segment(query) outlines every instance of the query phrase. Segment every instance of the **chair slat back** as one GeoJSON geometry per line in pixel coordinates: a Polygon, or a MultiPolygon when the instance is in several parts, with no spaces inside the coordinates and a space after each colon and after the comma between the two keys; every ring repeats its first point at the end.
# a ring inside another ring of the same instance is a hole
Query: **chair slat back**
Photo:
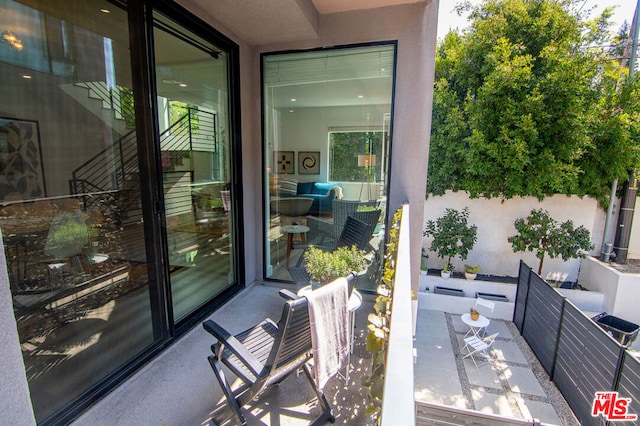
{"type": "Polygon", "coordinates": [[[284,366],[298,358],[310,352],[312,347],[307,298],[299,298],[287,301],[284,306],[282,316],[278,325],[280,332],[276,338],[273,348],[266,365],[272,371],[284,366]]]}
{"type": "Polygon", "coordinates": [[[484,309],[477,309],[480,313],[488,317],[492,314],[495,307],[495,302],[480,298],[477,298],[475,303],[476,307],[476,308],[481,307],[484,309]]]}
{"type": "Polygon", "coordinates": [[[334,242],[338,241],[341,233],[347,220],[347,217],[352,216],[356,213],[358,208],[367,206],[370,207],[375,207],[377,203],[376,201],[366,201],[348,200],[334,199],[332,202],[332,209],[334,225],[334,242]]]}
{"type": "Polygon", "coordinates": [[[350,216],[348,216],[341,234],[337,242],[336,247],[349,246],[355,245],[359,249],[363,250],[367,247],[372,231],[372,226],[356,219],[350,216]]]}

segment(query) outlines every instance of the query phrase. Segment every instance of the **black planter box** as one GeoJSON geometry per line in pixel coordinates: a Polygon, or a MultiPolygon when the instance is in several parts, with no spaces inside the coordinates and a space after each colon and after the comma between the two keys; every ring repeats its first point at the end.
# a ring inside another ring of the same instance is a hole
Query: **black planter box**
{"type": "Polygon", "coordinates": [[[459,296],[464,297],[465,295],[463,290],[454,288],[443,287],[439,286],[435,286],[434,289],[434,293],[439,294],[443,294],[455,296],[459,296]]]}
{"type": "Polygon", "coordinates": [[[509,301],[507,296],[501,294],[497,294],[482,292],[476,292],[476,298],[480,298],[488,300],[497,301],[507,302],[509,301]]]}

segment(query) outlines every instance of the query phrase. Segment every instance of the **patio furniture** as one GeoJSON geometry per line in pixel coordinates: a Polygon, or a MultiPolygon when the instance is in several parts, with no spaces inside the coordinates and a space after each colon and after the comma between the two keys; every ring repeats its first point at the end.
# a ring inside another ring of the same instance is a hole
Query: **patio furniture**
{"type": "Polygon", "coordinates": [[[490,320],[486,317],[480,314],[477,320],[472,320],[470,313],[466,313],[461,316],[462,322],[469,326],[469,330],[465,333],[465,337],[471,335],[476,337],[480,337],[482,330],[486,328],[489,324],[490,320]]]}
{"type": "Polygon", "coordinates": [[[490,349],[499,333],[495,333],[487,337],[481,338],[476,335],[468,337],[464,339],[465,344],[462,351],[467,353],[461,358],[471,358],[474,364],[477,368],[489,362],[491,358],[488,351],[490,349]],[[475,358],[480,355],[485,356],[486,362],[479,365],[475,358]]]}
{"type": "MultiPolygon", "coordinates": [[[[485,299],[477,297],[474,305],[474,309],[482,315],[484,315],[490,321],[492,315],[495,308],[495,302],[485,299]]],[[[487,326],[482,329],[482,335],[486,335],[487,326]]]]}
{"type": "Polygon", "coordinates": [[[287,234],[287,239],[286,262],[286,267],[289,268],[289,262],[291,251],[293,247],[293,239],[294,235],[300,235],[303,244],[306,243],[306,234],[309,230],[309,227],[301,225],[290,225],[288,226],[282,226],[281,229],[282,232],[287,234]]]}
{"type": "Polygon", "coordinates": [[[272,214],[280,214],[280,225],[282,226],[286,225],[299,224],[300,220],[299,218],[308,214],[314,200],[308,197],[293,197],[289,198],[276,198],[271,200],[271,210],[272,214]]]}
{"type": "Polygon", "coordinates": [[[381,214],[381,210],[379,209],[358,212],[358,209],[365,207],[376,207],[377,201],[368,201],[364,202],[360,201],[342,200],[334,199],[332,205],[332,220],[323,219],[313,216],[307,216],[307,224],[310,228],[309,235],[309,240],[316,244],[323,245],[335,245],[340,236],[349,215],[372,226],[371,232],[373,232],[381,214]]]}
{"type": "Polygon", "coordinates": [[[312,357],[312,342],[309,317],[308,302],[306,298],[297,298],[285,302],[281,318],[277,324],[271,320],[267,319],[243,332],[234,336],[212,320],[208,320],[203,323],[205,330],[214,336],[218,342],[211,347],[213,354],[208,356],[208,360],[228,402],[240,424],[245,425],[246,421],[241,408],[269,387],[277,384],[301,369],[312,387],[323,412],[312,424],[322,424],[327,421],[334,422],[335,418],[331,412],[331,407],[314,380],[308,362],[312,357]],[[233,390],[221,365],[227,366],[242,383],[233,390]]]}

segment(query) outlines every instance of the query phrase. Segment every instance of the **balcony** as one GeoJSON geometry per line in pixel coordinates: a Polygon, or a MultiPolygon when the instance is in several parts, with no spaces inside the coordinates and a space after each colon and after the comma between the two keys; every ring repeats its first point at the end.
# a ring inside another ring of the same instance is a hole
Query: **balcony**
{"type": "MultiPolygon", "coordinates": [[[[495,360],[477,369],[471,361],[460,357],[461,340],[466,330],[459,314],[421,308],[411,299],[408,242],[409,230],[401,225],[393,303],[393,310],[381,423],[385,425],[431,424],[435,421],[471,421],[475,424],[497,425],[554,424],[578,424],[566,403],[511,321],[496,319],[491,324],[500,334],[495,347],[495,360]],[[414,318],[418,319],[414,338],[414,318]]],[[[194,424],[208,425],[227,417],[224,398],[206,359],[213,339],[200,327],[196,327],[125,383],[99,402],[75,421],[74,425],[119,424],[194,424]]],[[[361,386],[361,378],[370,372],[371,356],[365,349],[367,319],[376,297],[365,293],[363,305],[356,314],[356,339],[348,384],[341,376],[334,377],[325,390],[338,424],[367,425],[376,423],[366,413],[369,389],[361,386]]],[[[303,377],[292,376],[243,409],[250,424],[308,424],[317,409],[312,391],[303,377]]],[[[283,301],[278,294],[280,284],[254,283],[211,316],[234,334],[266,317],[279,319],[283,301]]],[[[409,220],[406,208],[402,221],[409,220]]]]}

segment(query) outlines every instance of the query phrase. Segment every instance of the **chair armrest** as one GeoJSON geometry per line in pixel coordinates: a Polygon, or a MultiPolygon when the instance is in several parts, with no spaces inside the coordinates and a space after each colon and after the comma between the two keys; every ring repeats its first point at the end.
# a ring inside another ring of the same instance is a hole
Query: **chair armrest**
{"type": "Polygon", "coordinates": [[[257,377],[259,377],[264,367],[247,348],[224,328],[212,320],[206,320],[203,324],[204,329],[216,338],[220,343],[220,344],[225,346],[257,377]]]}
{"type": "Polygon", "coordinates": [[[296,294],[291,291],[287,289],[280,289],[279,292],[280,297],[281,297],[287,300],[293,300],[298,299],[298,296],[296,294]]]}

